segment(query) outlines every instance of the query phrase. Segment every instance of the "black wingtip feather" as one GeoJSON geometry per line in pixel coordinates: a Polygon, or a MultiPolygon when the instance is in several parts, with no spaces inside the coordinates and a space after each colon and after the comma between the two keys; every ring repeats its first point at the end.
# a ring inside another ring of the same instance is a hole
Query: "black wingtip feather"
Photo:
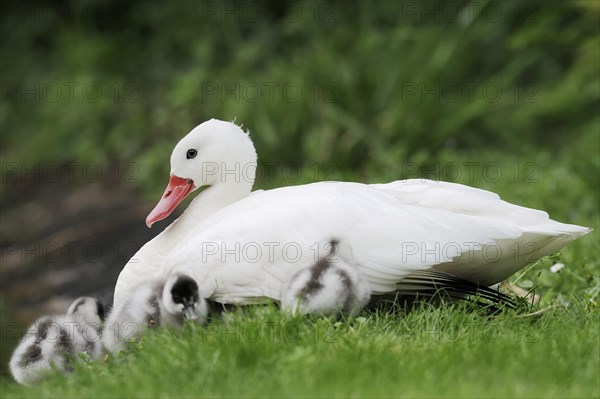
{"type": "Polygon", "coordinates": [[[510,297],[500,292],[495,290],[446,273],[434,270],[429,270],[413,273],[398,283],[396,293],[400,295],[428,297],[434,297],[445,296],[454,299],[474,301],[481,304],[500,305],[513,309],[517,307],[517,303],[510,297]]]}

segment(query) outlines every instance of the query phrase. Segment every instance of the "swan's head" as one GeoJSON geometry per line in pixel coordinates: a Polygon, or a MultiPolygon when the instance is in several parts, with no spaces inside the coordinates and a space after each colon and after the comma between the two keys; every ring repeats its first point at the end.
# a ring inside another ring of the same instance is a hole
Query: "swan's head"
{"type": "Polygon", "coordinates": [[[253,144],[248,135],[238,126],[234,123],[212,119],[199,125],[184,137],[175,147],[171,156],[171,171],[169,183],[160,201],[148,216],[145,222],[149,228],[155,222],[166,218],[189,193],[201,187],[215,186],[227,183],[234,184],[245,182],[253,183],[256,171],[256,153],[253,144]]]}
{"type": "Polygon", "coordinates": [[[169,277],[163,289],[162,300],[166,310],[173,315],[182,315],[187,319],[192,321],[203,322],[208,314],[208,306],[206,300],[200,296],[197,282],[190,276],[182,274],[174,274],[169,277]]]}

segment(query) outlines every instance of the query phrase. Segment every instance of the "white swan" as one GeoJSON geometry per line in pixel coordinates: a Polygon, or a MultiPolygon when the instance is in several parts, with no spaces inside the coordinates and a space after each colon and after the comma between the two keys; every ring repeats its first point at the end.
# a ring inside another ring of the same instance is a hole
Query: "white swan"
{"type": "Polygon", "coordinates": [[[131,288],[142,280],[165,276],[173,270],[194,275],[204,296],[223,303],[248,304],[281,299],[281,289],[295,273],[315,263],[325,254],[331,240],[337,241],[349,264],[356,265],[374,295],[395,291],[410,273],[436,269],[482,285],[490,285],[502,281],[524,266],[544,256],[555,252],[572,240],[589,232],[589,228],[552,221],[547,213],[507,203],[493,193],[457,184],[424,180],[397,181],[386,184],[368,184],[341,182],[324,182],[249,193],[254,180],[256,156],[251,140],[240,128],[231,123],[212,120],[200,125],[177,144],[171,158],[171,181],[162,198],[147,220],[148,226],[167,216],[188,193],[201,186],[209,186],[194,199],[182,216],[136,254],[121,272],[115,291],[115,306],[126,300],[131,288]]]}

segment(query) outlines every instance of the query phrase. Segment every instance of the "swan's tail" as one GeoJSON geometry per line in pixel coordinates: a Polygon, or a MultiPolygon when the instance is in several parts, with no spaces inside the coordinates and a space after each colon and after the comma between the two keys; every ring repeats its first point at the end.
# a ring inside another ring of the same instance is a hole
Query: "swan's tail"
{"type": "Polygon", "coordinates": [[[527,233],[547,235],[558,237],[561,237],[570,241],[587,234],[593,230],[587,227],[576,225],[563,223],[552,220],[548,220],[548,222],[543,224],[530,226],[525,229],[527,233]]]}
{"type": "Polygon", "coordinates": [[[519,238],[499,239],[489,245],[494,251],[478,250],[463,253],[451,262],[435,265],[435,269],[483,286],[489,286],[503,281],[527,265],[531,264],[546,256],[556,253],[570,242],[590,232],[590,228],[574,225],[565,224],[549,220],[548,223],[525,228],[523,234],[519,238]]]}
{"type": "Polygon", "coordinates": [[[476,303],[496,307],[499,305],[510,308],[516,308],[517,304],[512,298],[494,289],[484,286],[482,286],[449,274],[431,269],[413,273],[408,276],[398,283],[394,294],[400,297],[433,298],[446,298],[463,300],[468,299],[472,300],[476,303]]]}

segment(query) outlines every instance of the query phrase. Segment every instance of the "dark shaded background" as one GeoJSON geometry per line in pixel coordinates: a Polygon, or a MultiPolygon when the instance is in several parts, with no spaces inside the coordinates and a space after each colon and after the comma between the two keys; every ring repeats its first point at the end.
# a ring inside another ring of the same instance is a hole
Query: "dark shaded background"
{"type": "MultiPolygon", "coordinates": [[[[323,180],[351,180],[373,182],[422,177],[459,182],[496,191],[509,201],[547,210],[558,220],[598,227],[600,58],[599,21],[600,3],[596,1],[446,1],[382,1],[366,2],[268,1],[226,2],[215,1],[115,1],[1,2],[1,151],[2,174],[0,239],[2,243],[1,295],[2,321],[2,367],[24,324],[44,313],[63,310],[71,299],[82,294],[100,295],[108,304],[118,272],[134,252],[166,224],[147,230],[143,221],[167,180],[170,152],[177,140],[202,121],[213,117],[245,124],[255,142],[264,172],[256,185],[265,188],[323,180]]],[[[534,275],[527,284],[539,284],[556,294],[574,292],[598,298],[598,257],[582,266],[577,276],[558,281],[534,275]]]]}

